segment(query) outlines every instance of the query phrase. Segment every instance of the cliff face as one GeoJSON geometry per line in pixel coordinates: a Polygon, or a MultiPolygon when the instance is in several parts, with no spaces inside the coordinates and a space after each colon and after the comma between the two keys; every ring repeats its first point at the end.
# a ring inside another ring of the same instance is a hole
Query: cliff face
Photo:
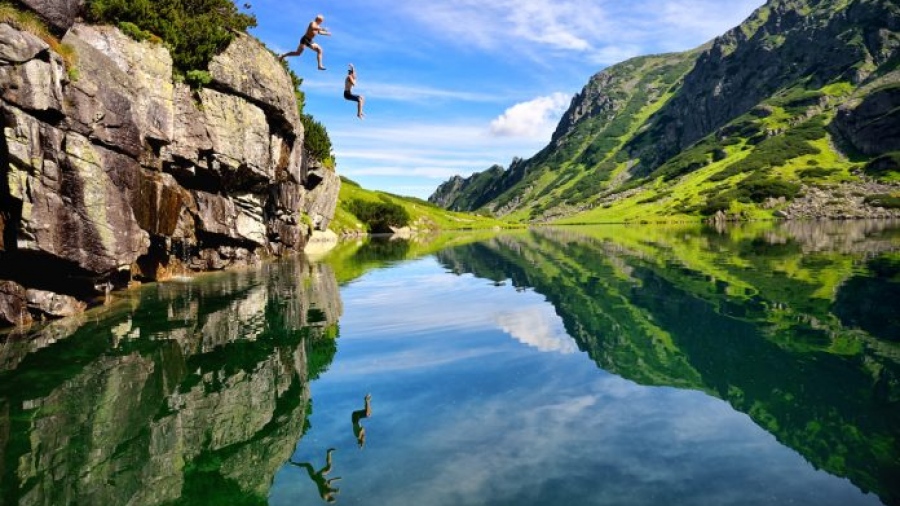
{"type": "Polygon", "coordinates": [[[340,184],[338,176],[307,157],[291,79],[272,53],[250,36],[240,35],[208,67],[213,81],[199,91],[172,80],[172,60],[164,46],[132,40],[113,27],[73,24],[61,41],[74,51],[74,64],[68,66],[39,38],[0,23],[0,167],[0,281],[0,323],[26,323],[35,317],[56,315],[54,311],[78,311],[80,301],[130,282],[156,280],[188,271],[219,269],[256,262],[263,257],[302,249],[314,229],[325,230],[333,216],[340,184]]]}

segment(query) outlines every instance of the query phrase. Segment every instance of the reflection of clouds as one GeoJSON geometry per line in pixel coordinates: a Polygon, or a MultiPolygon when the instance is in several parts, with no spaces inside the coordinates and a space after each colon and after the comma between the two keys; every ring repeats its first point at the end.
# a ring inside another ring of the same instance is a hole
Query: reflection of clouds
{"type": "MultiPolygon", "coordinates": [[[[390,448],[382,459],[392,462],[392,474],[405,477],[401,488],[391,479],[371,495],[372,504],[408,504],[411,497],[421,506],[484,504],[613,504],[617,505],[680,504],[749,504],[797,502],[811,504],[878,504],[874,496],[863,496],[848,482],[815,470],[793,451],[782,446],[745,415],[733,411],[727,403],[698,392],[642,386],[594,370],[592,380],[583,369],[575,376],[559,375],[547,385],[543,378],[523,384],[513,391],[458,399],[444,410],[428,413],[427,417],[396,429],[401,433],[416,434],[414,443],[396,453],[390,448]]],[[[401,404],[388,408],[385,401],[384,411],[394,415],[421,407],[401,404]]],[[[373,417],[374,431],[384,430],[373,417]]],[[[426,397],[414,402],[429,402],[426,397]]]]}
{"type": "Polygon", "coordinates": [[[555,314],[550,315],[546,304],[542,306],[534,306],[514,311],[501,312],[495,316],[496,321],[500,328],[522,343],[533,347],[543,352],[557,352],[568,354],[578,351],[577,345],[571,337],[566,334],[561,322],[555,314]]]}
{"type": "MultiPolygon", "coordinates": [[[[726,403],[701,392],[638,385],[600,370],[583,354],[535,353],[499,333],[498,327],[522,342],[545,350],[565,334],[551,306],[534,292],[516,292],[513,286],[494,287],[487,280],[444,273],[432,260],[422,260],[368,274],[342,291],[345,306],[339,354],[327,375],[312,385],[316,408],[310,433],[302,440],[302,451],[312,456],[341,440],[352,447],[348,416],[364,392],[373,392],[374,415],[368,419],[366,452],[340,452],[338,464],[345,477],[341,502],[368,504],[415,504],[419,506],[510,504],[646,505],[653,504],[878,504],[877,497],[863,495],[848,482],[819,471],[726,403]]],[[[279,495],[271,504],[297,503],[289,491],[279,495]]]]}

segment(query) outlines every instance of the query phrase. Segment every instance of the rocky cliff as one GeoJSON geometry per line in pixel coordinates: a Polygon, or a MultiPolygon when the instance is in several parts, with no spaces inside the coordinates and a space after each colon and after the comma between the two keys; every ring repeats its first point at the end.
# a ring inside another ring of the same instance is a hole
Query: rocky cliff
{"type": "Polygon", "coordinates": [[[136,281],[160,280],[175,274],[255,263],[263,257],[301,250],[314,229],[325,230],[333,217],[341,180],[304,153],[302,128],[290,76],[269,50],[253,38],[242,34],[208,66],[212,81],[198,91],[173,80],[172,59],[163,45],[132,40],[114,27],[74,24],[71,14],[81,4],[31,1],[65,34],[61,41],[71,54],[65,60],[37,36],[0,23],[0,168],[0,325],[77,312],[93,297],[136,281]]]}
{"type": "Polygon", "coordinates": [[[853,218],[899,216],[900,140],[898,108],[900,101],[900,7],[892,0],[769,0],[741,25],[691,52],[635,58],[600,71],[573,99],[545,150],[486,181],[483,173],[442,185],[432,198],[432,202],[459,204],[458,210],[482,209],[518,220],[590,222],[695,219],[704,215],[731,219],[770,219],[774,217],[853,218]],[[823,189],[828,205],[792,204],[793,200],[823,189]],[[861,197],[847,200],[845,191],[861,197]],[[887,186],[870,185],[874,179],[887,186]]]}

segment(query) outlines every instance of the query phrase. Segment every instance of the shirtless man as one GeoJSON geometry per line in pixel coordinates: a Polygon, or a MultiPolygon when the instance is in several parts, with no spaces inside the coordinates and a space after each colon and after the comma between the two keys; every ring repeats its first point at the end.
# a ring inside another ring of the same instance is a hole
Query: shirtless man
{"type": "Polygon", "coordinates": [[[347,100],[357,102],[357,115],[361,120],[365,116],[362,110],[365,101],[363,96],[357,95],[352,93],[352,89],[356,84],[356,76],[353,64],[349,64],[348,74],[345,80],[344,98],[347,100]]]}
{"type": "Polygon", "coordinates": [[[285,53],[279,56],[279,60],[291,56],[298,56],[303,53],[304,47],[308,47],[317,53],[318,70],[326,70],[322,62],[322,50],[320,46],[313,42],[314,37],[319,34],[329,36],[332,34],[327,30],[328,29],[320,25],[324,22],[324,18],[320,13],[309,25],[296,50],[291,52],[285,53]]]}

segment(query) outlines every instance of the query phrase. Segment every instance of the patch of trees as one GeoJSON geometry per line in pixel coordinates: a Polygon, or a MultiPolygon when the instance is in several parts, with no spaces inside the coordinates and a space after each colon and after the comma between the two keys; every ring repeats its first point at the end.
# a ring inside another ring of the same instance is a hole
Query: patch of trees
{"type": "Polygon", "coordinates": [[[391,227],[398,228],[403,227],[409,224],[410,218],[409,214],[406,209],[399,205],[386,200],[376,201],[370,201],[358,199],[354,199],[349,202],[347,209],[361,221],[366,226],[370,233],[392,233],[391,227]]]}

